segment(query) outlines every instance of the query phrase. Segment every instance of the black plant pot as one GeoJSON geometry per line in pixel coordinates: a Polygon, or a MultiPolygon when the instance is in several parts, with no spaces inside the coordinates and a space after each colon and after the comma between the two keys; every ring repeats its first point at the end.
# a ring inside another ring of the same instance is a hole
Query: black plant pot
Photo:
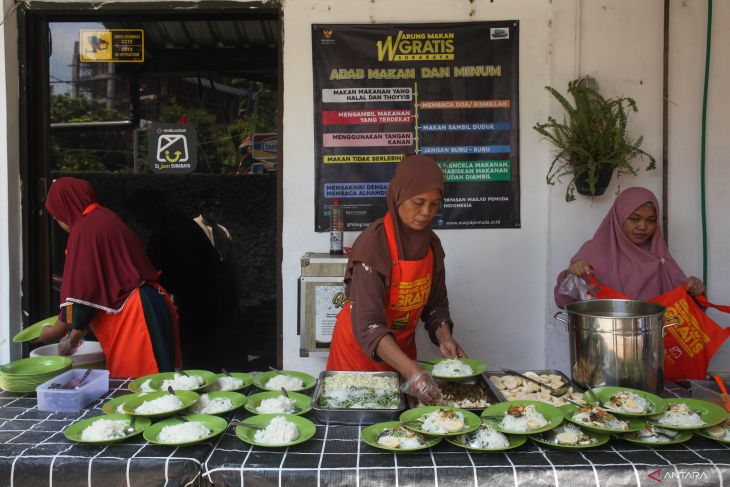
{"type": "Polygon", "coordinates": [[[607,188],[611,180],[615,167],[610,165],[602,165],[597,168],[597,174],[598,178],[595,185],[595,194],[591,194],[588,179],[588,173],[585,172],[575,178],[575,182],[576,190],[579,194],[589,196],[598,196],[603,194],[607,188]]]}

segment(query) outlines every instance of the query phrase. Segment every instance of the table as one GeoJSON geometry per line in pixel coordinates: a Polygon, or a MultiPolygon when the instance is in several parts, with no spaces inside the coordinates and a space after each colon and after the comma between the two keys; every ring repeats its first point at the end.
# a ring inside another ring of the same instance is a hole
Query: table
{"type": "Polygon", "coordinates": [[[109,393],[78,413],[54,413],[39,411],[36,406],[35,394],[16,394],[0,391],[0,486],[36,486],[49,485],[58,486],[101,485],[105,487],[149,485],[180,485],[187,486],[206,485],[201,476],[201,465],[212,449],[212,443],[206,443],[180,448],[176,448],[154,445],[147,442],[140,436],[125,442],[107,446],[77,444],[66,439],[62,431],[72,423],[78,420],[102,414],[101,405],[110,398],[129,393],[127,389],[129,380],[117,380],[111,379],[109,393]]]}
{"type": "MultiPolygon", "coordinates": [[[[652,449],[619,440],[613,440],[603,447],[577,451],[568,451],[550,448],[529,441],[518,449],[502,453],[469,452],[444,441],[432,449],[416,453],[393,453],[373,448],[359,440],[360,426],[320,425],[314,438],[305,443],[284,449],[253,447],[238,440],[231,427],[220,437],[203,463],[203,478],[216,485],[237,486],[373,486],[461,487],[468,486],[571,486],[658,485],[661,479],[661,485],[695,485],[714,486],[730,484],[730,447],[698,436],[683,444],[652,449]]],[[[688,391],[668,382],[665,397],[687,397],[688,391]]],[[[238,416],[243,419],[248,414],[239,412],[238,416]]]]}
{"type": "MultiPolygon", "coordinates": [[[[360,426],[319,425],[315,437],[305,443],[284,449],[253,447],[238,440],[231,425],[223,435],[198,445],[180,448],[151,445],[138,436],[132,441],[109,446],[94,446],[71,443],[63,435],[63,429],[74,421],[103,413],[99,407],[110,398],[127,393],[128,380],[110,380],[110,393],[79,413],[49,413],[38,411],[34,394],[23,395],[0,392],[0,486],[58,486],[101,485],[105,487],[149,485],[218,486],[390,486],[525,486],[656,485],[660,485],[705,486],[730,485],[730,447],[697,436],[687,443],[653,449],[617,440],[599,448],[579,451],[563,451],[528,442],[517,450],[492,454],[470,452],[443,441],[431,450],[415,453],[392,453],[373,448],[359,440],[360,426]]],[[[687,396],[687,390],[668,383],[663,396],[687,396]]],[[[250,416],[244,409],[233,416],[240,419],[250,416]]]]}

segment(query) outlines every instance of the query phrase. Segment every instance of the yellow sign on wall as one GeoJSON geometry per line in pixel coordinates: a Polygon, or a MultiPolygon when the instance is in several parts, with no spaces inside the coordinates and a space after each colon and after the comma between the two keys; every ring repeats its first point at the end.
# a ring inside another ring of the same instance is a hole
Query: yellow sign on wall
{"type": "Polygon", "coordinates": [[[140,29],[125,29],[93,30],[81,29],[80,33],[79,52],[81,62],[144,62],[144,31],[140,29]]]}

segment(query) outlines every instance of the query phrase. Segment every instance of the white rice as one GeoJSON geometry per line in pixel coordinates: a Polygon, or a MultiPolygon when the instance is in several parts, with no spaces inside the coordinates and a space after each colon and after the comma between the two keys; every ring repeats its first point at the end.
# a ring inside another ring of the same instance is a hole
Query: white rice
{"type": "Polygon", "coordinates": [[[194,375],[187,376],[175,373],[173,379],[167,379],[162,382],[161,390],[166,390],[171,387],[176,390],[193,390],[198,388],[205,383],[202,377],[194,375]]]}
{"type": "Polygon", "coordinates": [[[160,431],[157,438],[158,441],[164,443],[186,443],[196,441],[211,435],[211,430],[199,422],[193,421],[172,425],[164,426],[160,431]]]}
{"type": "Polygon", "coordinates": [[[636,414],[642,414],[651,410],[651,404],[644,398],[630,391],[622,391],[610,397],[612,399],[602,405],[607,408],[607,409],[621,413],[636,414]],[[621,405],[618,405],[613,402],[614,400],[621,405]]]}
{"type": "Polygon", "coordinates": [[[281,416],[277,416],[271,420],[269,424],[265,429],[256,431],[254,438],[257,443],[269,445],[280,445],[290,443],[297,439],[299,435],[297,425],[281,416]]]}
{"type": "Polygon", "coordinates": [[[458,377],[473,375],[473,369],[467,364],[457,359],[448,359],[438,362],[433,368],[432,373],[434,376],[445,377],[458,377]]]}
{"type": "Polygon", "coordinates": [[[176,395],[166,394],[156,399],[144,402],[134,410],[136,414],[158,414],[181,409],[184,406],[182,402],[176,395]]]}
{"type": "Polygon", "coordinates": [[[464,421],[464,417],[462,413],[458,411],[440,409],[424,415],[421,419],[422,423],[421,430],[425,432],[436,434],[443,434],[454,433],[463,429],[465,425],[464,421]]]}
{"type": "Polygon", "coordinates": [[[191,412],[199,414],[215,414],[233,409],[233,402],[227,398],[213,398],[212,400],[208,394],[203,394],[195,404],[190,408],[191,412]]]}
{"type": "Polygon", "coordinates": [[[298,390],[303,388],[304,383],[301,379],[283,374],[278,374],[267,381],[264,388],[271,390],[279,390],[283,388],[288,391],[293,390],[298,390]]]}
{"type": "Polygon", "coordinates": [[[144,392],[147,393],[152,392],[156,392],[150,385],[152,379],[146,379],[140,386],[140,392],[144,392]]]}
{"type": "Polygon", "coordinates": [[[522,416],[516,417],[510,414],[506,414],[501,423],[502,428],[510,432],[526,432],[544,427],[548,422],[542,414],[537,411],[534,405],[527,405],[522,416]],[[530,422],[537,424],[538,425],[530,428],[530,422]]]}
{"type": "Polygon", "coordinates": [[[608,414],[604,422],[598,421],[593,421],[589,418],[592,409],[581,412],[577,412],[572,416],[572,420],[585,425],[593,427],[615,431],[626,431],[629,426],[627,422],[619,419],[612,415],[608,414]]]}
{"type": "Polygon", "coordinates": [[[703,426],[705,423],[698,414],[693,411],[684,403],[672,403],[667,411],[659,415],[652,417],[652,419],[661,425],[665,426],[688,427],[696,427],[703,426]]]}
{"type": "Polygon", "coordinates": [[[495,430],[489,424],[483,424],[476,431],[468,435],[464,435],[460,436],[460,441],[470,447],[481,449],[501,449],[509,447],[509,440],[504,434],[495,430]]]}
{"type": "Polygon", "coordinates": [[[121,405],[117,406],[116,411],[117,413],[126,414],[126,412],[124,409],[124,404],[119,404],[121,405]]]}
{"type": "Polygon", "coordinates": [[[238,378],[225,376],[218,379],[211,384],[208,388],[209,391],[228,391],[241,389],[243,386],[243,380],[238,378]]]}
{"type": "Polygon", "coordinates": [[[126,430],[130,423],[129,421],[121,420],[99,419],[84,429],[81,434],[81,439],[84,441],[105,441],[117,439],[126,436],[126,430]]]}
{"type": "Polygon", "coordinates": [[[283,394],[277,397],[263,399],[256,409],[256,412],[260,414],[273,413],[293,413],[295,410],[295,403],[292,399],[285,397],[283,394]]]}

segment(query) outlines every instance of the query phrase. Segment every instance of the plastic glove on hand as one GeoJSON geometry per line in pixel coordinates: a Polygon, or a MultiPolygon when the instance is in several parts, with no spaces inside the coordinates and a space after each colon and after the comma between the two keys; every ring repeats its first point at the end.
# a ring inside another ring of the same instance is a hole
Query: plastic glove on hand
{"type": "Polygon", "coordinates": [[[443,403],[443,396],[437,384],[427,371],[421,370],[412,375],[409,380],[402,384],[401,389],[404,392],[414,397],[424,404],[429,405],[438,405],[443,403]]]}
{"type": "Polygon", "coordinates": [[[80,340],[75,344],[72,343],[70,338],[68,335],[62,339],[59,343],[58,347],[60,355],[67,356],[72,355],[82,344],[83,340],[80,340]]]}

